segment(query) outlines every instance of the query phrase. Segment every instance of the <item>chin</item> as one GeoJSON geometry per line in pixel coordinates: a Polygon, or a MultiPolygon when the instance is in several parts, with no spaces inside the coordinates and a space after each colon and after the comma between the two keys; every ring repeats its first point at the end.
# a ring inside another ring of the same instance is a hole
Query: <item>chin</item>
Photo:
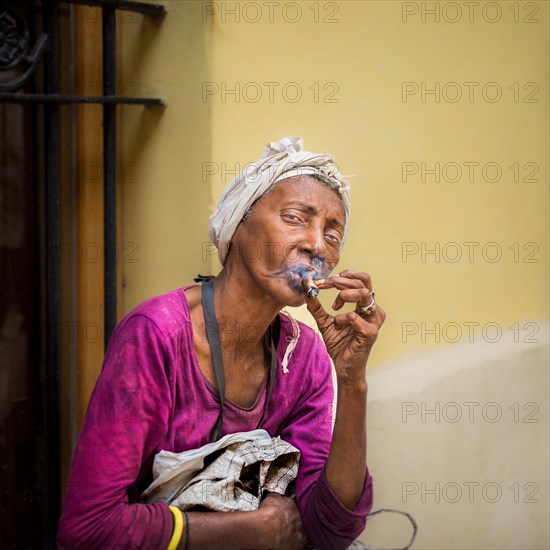
{"type": "Polygon", "coordinates": [[[299,307],[306,303],[305,297],[301,288],[295,288],[292,286],[285,285],[284,291],[281,294],[282,302],[284,306],[295,307],[299,307]]]}
{"type": "Polygon", "coordinates": [[[275,288],[271,288],[266,294],[266,298],[270,299],[281,305],[281,307],[298,307],[305,304],[305,297],[302,291],[291,287],[287,284],[282,285],[278,284],[275,288]]]}
{"type": "Polygon", "coordinates": [[[304,296],[298,296],[294,295],[291,299],[287,300],[285,304],[283,305],[290,307],[299,307],[305,304],[306,302],[304,296]]]}

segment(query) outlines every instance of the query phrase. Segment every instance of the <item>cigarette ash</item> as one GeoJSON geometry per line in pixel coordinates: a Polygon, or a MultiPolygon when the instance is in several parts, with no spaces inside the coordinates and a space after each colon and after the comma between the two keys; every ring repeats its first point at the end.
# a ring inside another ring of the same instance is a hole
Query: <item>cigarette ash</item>
{"type": "Polygon", "coordinates": [[[288,268],[284,272],[287,277],[289,284],[297,293],[301,294],[306,293],[308,297],[315,297],[319,294],[319,289],[314,283],[314,279],[318,279],[327,277],[331,273],[323,258],[316,258],[312,259],[311,265],[295,265],[288,268]]]}
{"type": "Polygon", "coordinates": [[[302,279],[302,288],[306,295],[310,298],[315,298],[319,294],[320,290],[314,282],[313,277],[309,276],[302,279]]]}

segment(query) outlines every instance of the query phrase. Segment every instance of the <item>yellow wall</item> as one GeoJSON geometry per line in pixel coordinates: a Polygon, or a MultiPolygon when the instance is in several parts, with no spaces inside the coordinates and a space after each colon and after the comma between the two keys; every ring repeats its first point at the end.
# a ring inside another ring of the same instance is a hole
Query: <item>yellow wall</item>
{"type": "Polygon", "coordinates": [[[121,18],[122,84],[134,95],[164,98],[167,107],[144,108],[131,106],[122,108],[121,126],[124,138],[121,154],[123,173],[123,234],[121,259],[123,263],[123,309],[125,313],[146,298],[190,282],[200,268],[200,242],[207,240],[210,191],[201,181],[201,165],[197,160],[210,158],[211,128],[210,106],[201,102],[200,94],[196,92],[202,81],[207,79],[211,69],[211,30],[205,25],[200,25],[200,3],[175,1],[166,3],[168,12],[162,20],[157,21],[134,14],[121,18]]]}
{"type": "MultiPolygon", "coordinates": [[[[123,240],[140,248],[124,265],[123,312],[147,297],[191,282],[196,273],[214,273],[219,267],[214,256],[203,257],[208,217],[233,171],[258,158],[266,142],[288,135],[302,135],[307,149],[333,153],[343,174],[351,174],[353,212],[341,267],[369,271],[388,318],[370,361],[368,462],[375,479],[375,506],[408,510],[419,520],[418,548],[548,548],[548,512],[548,334],[548,132],[549,2],[402,2],[398,1],[274,2],[271,17],[265,2],[207,2],[179,0],[164,2],[169,11],[160,26],[133,19],[122,24],[123,77],[143,95],[160,95],[168,102],[164,110],[124,108],[122,162],[133,169],[123,184],[123,240]],[[483,500],[435,503],[417,496],[403,500],[403,486],[497,483],[503,490],[503,498],[495,504],[483,500]],[[465,414],[461,421],[403,419],[403,406],[408,403],[431,409],[457,403],[465,414]],[[479,415],[470,423],[464,403],[495,404],[504,414],[496,424],[479,415]],[[409,169],[441,163],[441,181],[411,173],[403,182],[403,162],[409,169]],[[432,89],[439,82],[440,97],[420,95],[422,83],[432,89]],[[420,257],[422,243],[432,250],[439,242],[440,256],[420,257]],[[421,10],[439,6],[440,22],[421,10]],[[518,503],[509,487],[517,482],[522,491],[518,503]],[[403,259],[403,243],[419,251],[403,259]],[[420,90],[403,98],[403,83],[420,90]],[[454,183],[453,163],[462,168],[462,178],[454,183]],[[240,21],[226,11],[238,5],[240,21]],[[536,487],[538,502],[529,501],[531,488],[536,487]],[[536,423],[525,419],[536,406],[536,423]],[[497,84],[503,96],[491,102],[497,84]],[[519,181],[514,181],[514,164],[519,162],[519,181]],[[463,16],[452,24],[458,5],[463,16]],[[303,97],[291,102],[298,86],[303,97]],[[464,96],[453,103],[458,88],[464,96]],[[240,85],[238,96],[227,92],[240,85]],[[476,170],[469,182],[469,166],[476,170]]],[[[371,519],[362,538],[379,547],[398,547],[406,542],[409,531],[404,521],[371,519]]],[[[310,323],[304,310],[296,315],[310,323]]]]}
{"type": "Polygon", "coordinates": [[[124,312],[148,296],[188,283],[197,272],[217,270],[217,262],[204,264],[202,251],[207,238],[207,217],[234,169],[258,158],[265,143],[287,135],[301,135],[308,149],[334,153],[343,174],[351,174],[353,211],[350,231],[340,266],[371,272],[380,303],[388,310],[388,319],[372,360],[374,364],[414,351],[452,342],[460,330],[464,339],[497,339],[498,331],[515,333],[520,341],[537,336],[538,325],[528,325],[548,316],[548,2],[532,2],[513,11],[514,3],[505,1],[490,6],[483,2],[470,14],[463,4],[460,20],[449,2],[440,2],[440,23],[431,15],[421,13],[422,4],[433,8],[435,3],[380,1],[300,2],[301,15],[293,3],[281,2],[270,9],[262,2],[197,2],[185,0],[164,2],[169,12],[159,26],[134,18],[123,24],[124,79],[135,84],[141,95],[160,95],[168,102],[164,111],[125,108],[123,116],[124,163],[136,163],[136,177],[124,184],[124,243],[137,243],[138,263],[124,263],[124,312]],[[438,184],[429,173],[424,184],[419,173],[402,177],[403,162],[412,170],[423,163],[429,169],[440,163],[442,175],[438,184]],[[423,81],[428,89],[440,83],[439,103],[431,94],[422,99],[420,91],[423,81]],[[439,243],[441,256],[428,255],[422,263],[421,246],[433,249],[439,243]],[[403,81],[420,89],[403,100],[403,81]],[[534,88],[526,83],[537,82],[536,103],[524,103],[534,88]],[[452,182],[456,172],[449,163],[457,163],[463,171],[460,181],[452,182]],[[498,83],[503,97],[490,103],[496,88],[490,82],[498,83]],[[403,243],[417,251],[402,260],[403,243]],[[494,182],[495,167],[494,162],[503,171],[499,181],[494,182]],[[538,182],[525,181],[536,166],[538,182]],[[519,183],[510,166],[519,162],[519,183]],[[463,99],[452,103],[457,87],[457,82],[463,99]],[[292,103],[296,89],[295,82],[303,95],[292,103]],[[229,12],[238,5],[239,21],[229,12]],[[501,260],[490,262],[500,248],[501,260]],[[469,165],[476,172],[469,182],[469,165]],[[458,251],[463,260],[453,262],[458,251]]]}

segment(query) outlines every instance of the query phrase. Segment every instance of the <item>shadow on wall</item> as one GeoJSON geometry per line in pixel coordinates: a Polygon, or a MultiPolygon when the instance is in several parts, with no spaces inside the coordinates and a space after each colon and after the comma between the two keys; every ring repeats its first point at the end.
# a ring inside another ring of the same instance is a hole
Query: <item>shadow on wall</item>
{"type": "MultiPolygon", "coordinates": [[[[374,479],[375,500],[373,509],[395,508],[411,513],[418,523],[419,530],[414,549],[543,549],[549,547],[549,421],[548,390],[549,324],[545,321],[538,323],[537,342],[517,343],[512,331],[495,344],[485,341],[463,344],[402,358],[369,373],[368,464],[374,479]]],[[[370,546],[392,548],[403,546],[410,537],[411,527],[405,517],[383,514],[370,519],[360,539],[370,546]]]]}
{"type": "Polygon", "coordinates": [[[135,23],[123,25],[121,45],[124,59],[122,81],[134,85],[141,95],[164,98],[165,108],[139,110],[126,108],[122,111],[123,141],[121,149],[121,163],[132,168],[132,174],[124,181],[122,206],[123,242],[135,244],[137,254],[122,266],[124,282],[122,310],[126,313],[146,298],[179,287],[192,280],[199,273],[209,272],[209,265],[205,265],[202,252],[203,243],[208,241],[208,220],[211,208],[210,186],[203,181],[203,164],[211,160],[211,105],[202,101],[201,84],[211,79],[212,24],[201,24],[203,2],[166,2],[167,14],[161,22],[143,18],[135,23]]]}

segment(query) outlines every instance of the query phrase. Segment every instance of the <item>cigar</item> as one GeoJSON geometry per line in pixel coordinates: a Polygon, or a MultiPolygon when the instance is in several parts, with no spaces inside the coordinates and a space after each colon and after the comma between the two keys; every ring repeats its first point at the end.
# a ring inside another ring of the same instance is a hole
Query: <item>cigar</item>
{"type": "Polygon", "coordinates": [[[312,275],[302,278],[302,287],[306,295],[310,298],[315,298],[319,294],[320,290],[315,284],[312,275]]]}

